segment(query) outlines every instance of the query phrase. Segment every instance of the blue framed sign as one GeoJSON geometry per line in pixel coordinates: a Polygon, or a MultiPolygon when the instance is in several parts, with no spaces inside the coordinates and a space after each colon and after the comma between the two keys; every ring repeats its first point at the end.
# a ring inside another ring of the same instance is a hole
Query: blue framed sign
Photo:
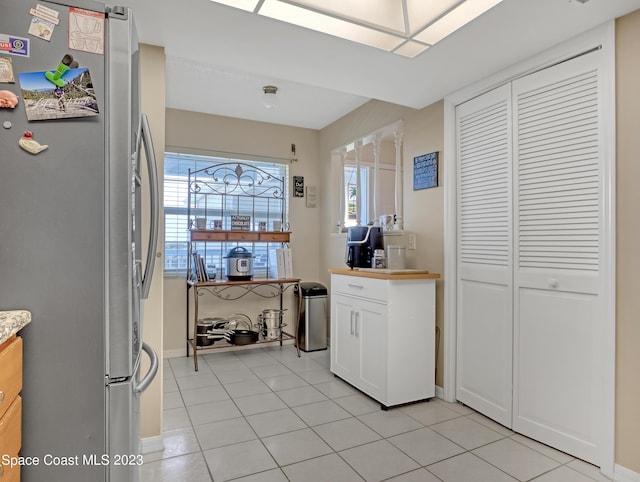
{"type": "Polygon", "coordinates": [[[413,189],[417,190],[435,187],[438,187],[438,151],[435,152],[415,157],[414,158],[414,185],[413,189]]]}

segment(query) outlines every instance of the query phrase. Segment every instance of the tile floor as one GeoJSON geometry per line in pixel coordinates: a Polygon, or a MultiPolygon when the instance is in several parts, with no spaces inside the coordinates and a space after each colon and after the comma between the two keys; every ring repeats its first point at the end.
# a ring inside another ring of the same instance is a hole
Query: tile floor
{"type": "Polygon", "coordinates": [[[193,371],[193,358],[175,358],[164,361],[164,451],[145,455],[142,476],[144,482],[177,481],[202,482],[234,480],[256,482],[301,481],[306,482],[395,481],[496,482],[505,481],[576,482],[607,481],[595,467],[515,433],[460,404],[447,403],[437,399],[382,411],[377,403],[329,373],[329,351],[305,353],[298,359],[293,345],[229,352],[210,351],[199,357],[199,372],[193,371]]]}

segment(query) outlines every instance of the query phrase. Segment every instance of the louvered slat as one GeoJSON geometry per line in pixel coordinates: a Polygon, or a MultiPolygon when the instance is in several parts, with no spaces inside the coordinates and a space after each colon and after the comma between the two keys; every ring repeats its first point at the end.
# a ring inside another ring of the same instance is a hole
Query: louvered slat
{"type": "Polygon", "coordinates": [[[511,121],[506,99],[464,116],[458,120],[459,138],[459,258],[462,263],[467,263],[505,267],[509,265],[511,248],[510,203],[510,146],[511,142],[508,125],[511,121]]]}
{"type": "Polygon", "coordinates": [[[599,266],[599,214],[598,115],[597,72],[588,72],[569,79],[517,95],[518,173],[517,177],[518,213],[518,259],[520,268],[560,269],[586,271],[597,271],[599,266]]]}

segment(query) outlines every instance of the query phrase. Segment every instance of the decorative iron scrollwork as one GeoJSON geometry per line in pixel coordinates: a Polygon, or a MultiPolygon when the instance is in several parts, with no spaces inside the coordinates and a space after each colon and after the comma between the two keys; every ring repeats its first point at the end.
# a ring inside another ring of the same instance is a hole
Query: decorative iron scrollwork
{"type": "Polygon", "coordinates": [[[269,197],[277,199],[284,199],[284,178],[278,177],[264,170],[246,163],[238,163],[220,163],[192,172],[189,188],[192,193],[203,194],[238,195],[269,197]]]}

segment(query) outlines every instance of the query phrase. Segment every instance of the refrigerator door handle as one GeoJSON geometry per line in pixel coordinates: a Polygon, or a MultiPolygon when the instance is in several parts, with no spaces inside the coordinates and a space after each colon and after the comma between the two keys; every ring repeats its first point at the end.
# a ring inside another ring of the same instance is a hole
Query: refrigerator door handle
{"type": "Polygon", "coordinates": [[[148,372],[145,376],[135,387],[135,392],[140,393],[146,390],[157,374],[159,362],[158,361],[158,357],[155,351],[147,343],[143,342],[142,345],[142,350],[146,352],[150,359],[151,365],[148,372]]]}
{"type": "Polygon", "coordinates": [[[144,144],[150,183],[149,189],[150,193],[150,211],[151,211],[149,243],[147,253],[146,264],[142,280],[141,299],[147,299],[150,291],[155,264],[155,254],[157,249],[158,239],[159,200],[158,189],[158,178],[155,154],[154,150],[147,116],[143,113],[141,116],[138,140],[138,146],[137,151],[139,157],[140,149],[140,142],[144,144]]]}

